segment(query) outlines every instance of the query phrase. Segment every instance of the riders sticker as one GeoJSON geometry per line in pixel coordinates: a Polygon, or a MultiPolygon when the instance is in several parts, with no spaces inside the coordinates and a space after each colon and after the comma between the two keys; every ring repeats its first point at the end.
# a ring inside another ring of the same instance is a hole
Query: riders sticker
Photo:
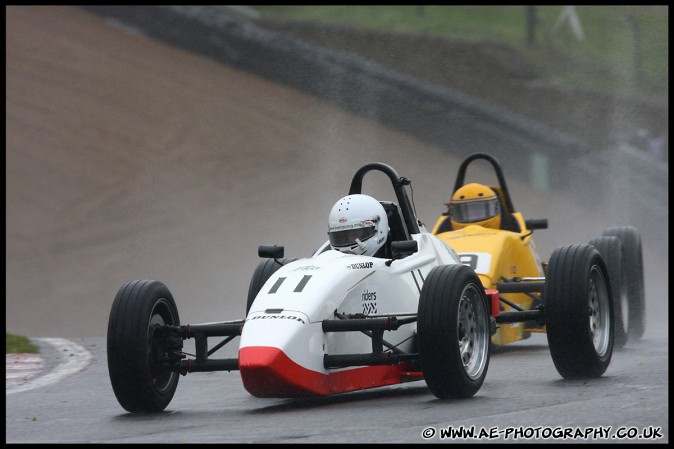
{"type": "Polygon", "coordinates": [[[377,295],[376,291],[369,291],[367,288],[361,295],[362,302],[363,308],[363,314],[377,314],[377,305],[376,298],[377,300],[377,295]]]}

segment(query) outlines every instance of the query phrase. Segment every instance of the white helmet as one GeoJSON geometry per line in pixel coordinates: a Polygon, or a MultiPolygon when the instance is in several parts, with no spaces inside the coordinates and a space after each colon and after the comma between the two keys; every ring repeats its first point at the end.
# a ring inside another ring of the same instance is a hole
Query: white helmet
{"type": "Polygon", "coordinates": [[[328,234],[331,248],[341,252],[346,252],[358,255],[372,256],[384,245],[389,231],[387,215],[382,205],[375,199],[367,195],[359,194],[345,196],[337,201],[330,211],[328,222],[328,234]]]}

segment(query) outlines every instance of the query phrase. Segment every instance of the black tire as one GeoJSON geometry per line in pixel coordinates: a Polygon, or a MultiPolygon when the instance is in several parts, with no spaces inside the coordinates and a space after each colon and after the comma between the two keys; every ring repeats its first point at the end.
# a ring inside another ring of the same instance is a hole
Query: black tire
{"type": "Polygon", "coordinates": [[[249,285],[246,307],[246,315],[247,315],[257,295],[262,287],[266,282],[280,267],[296,260],[296,258],[282,258],[278,259],[267,259],[259,263],[254,272],[249,285]]]}
{"type": "Polygon", "coordinates": [[[625,287],[627,299],[629,306],[629,319],[628,323],[630,339],[639,339],[643,336],[645,329],[645,301],[644,278],[642,251],[642,244],[640,235],[636,228],[629,226],[614,227],[608,228],[601,234],[607,236],[615,236],[621,240],[623,247],[623,267],[625,278],[625,287]]]}
{"type": "Polygon", "coordinates": [[[544,302],[548,343],[553,361],[559,373],[565,378],[599,378],[607,369],[612,356],[614,340],[614,322],[611,290],[606,265],[599,251],[593,246],[586,244],[575,244],[561,247],[553,251],[549,261],[544,292],[544,302]]]}
{"type": "Polygon", "coordinates": [[[483,286],[475,272],[466,266],[458,264],[435,267],[431,270],[424,283],[420,296],[418,311],[418,341],[420,365],[426,382],[431,392],[440,399],[471,397],[482,387],[488,368],[490,353],[490,325],[487,301],[483,286]]]}
{"type": "Polygon", "coordinates": [[[173,397],[177,387],[179,376],[178,372],[161,371],[159,367],[160,359],[164,359],[167,355],[165,348],[156,337],[157,329],[162,325],[170,325],[179,326],[180,322],[176,305],[170,291],[163,283],[151,280],[134,280],[126,283],[120,288],[114,300],[109,318],[107,338],[107,355],[109,375],[114,393],[121,406],[129,412],[158,412],[165,409],[173,397]]]}
{"type": "Polygon", "coordinates": [[[613,236],[601,236],[593,239],[588,243],[598,249],[602,256],[606,265],[613,298],[614,322],[614,349],[622,349],[628,341],[629,333],[628,322],[629,324],[629,307],[625,287],[625,274],[623,268],[624,253],[621,240],[613,236]]]}

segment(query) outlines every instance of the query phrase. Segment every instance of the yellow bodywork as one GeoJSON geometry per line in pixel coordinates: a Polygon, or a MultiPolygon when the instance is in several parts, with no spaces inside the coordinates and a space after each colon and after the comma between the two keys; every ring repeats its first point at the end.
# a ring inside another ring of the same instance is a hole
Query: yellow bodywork
{"type": "MultiPolygon", "coordinates": [[[[476,271],[484,287],[488,289],[496,289],[496,283],[505,281],[501,278],[528,277],[544,277],[544,267],[540,260],[530,231],[526,230],[524,221],[520,213],[512,213],[523,232],[515,232],[498,229],[491,229],[471,224],[461,229],[437,234],[439,226],[447,217],[441,216],[434,226],[433,233],[458,253],[462,262],[476,271]]],[[[531,323],[520,322],[516,323],[500,323],[496,333],[492,338],[492,342],[497,345],[503,345],[530,337],[530,332],[545,332],[544,327],[526,325],[531,323]]],[[[531,309],[534,304],[534,298],[525,293],[509,293],[500,295],[525,310],[531,309]]],[[[514,311],[511,307],[501,302],[501,312],[514,311]]],[[[531,294],[540,297],[538,293],[531,294]]]]}

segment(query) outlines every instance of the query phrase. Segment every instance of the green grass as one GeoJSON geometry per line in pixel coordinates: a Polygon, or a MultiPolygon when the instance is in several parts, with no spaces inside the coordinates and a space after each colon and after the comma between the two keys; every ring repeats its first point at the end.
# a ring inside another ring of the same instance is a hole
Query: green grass
{"type": "Polygon", "coordinates": [[[584,40],[578,40],[567,27],[554,28],[563,6],[535,6],[536,23],[533,46],[527,42],[527,6],[396,6],[340,5],[336,6],[252,6],[265,17],[275,17],[290,20],[338,23],[391,31],[425,33],[472,41],[486,41],[509,45],[516,48],[540,69],[547,82],[602,90],[610,86],[618,86],[626,93],[644,96],[657,101],[668,101],[668,5],[644,6],[575,6],[584,36],[584,40]]]}
{"type": "Polygon", "coordinates": [[[39,353],[39,348],[35,345],[33,345],[27,337],[10,334],[6,332],[6,354],[19,353],[39,353]]]}

